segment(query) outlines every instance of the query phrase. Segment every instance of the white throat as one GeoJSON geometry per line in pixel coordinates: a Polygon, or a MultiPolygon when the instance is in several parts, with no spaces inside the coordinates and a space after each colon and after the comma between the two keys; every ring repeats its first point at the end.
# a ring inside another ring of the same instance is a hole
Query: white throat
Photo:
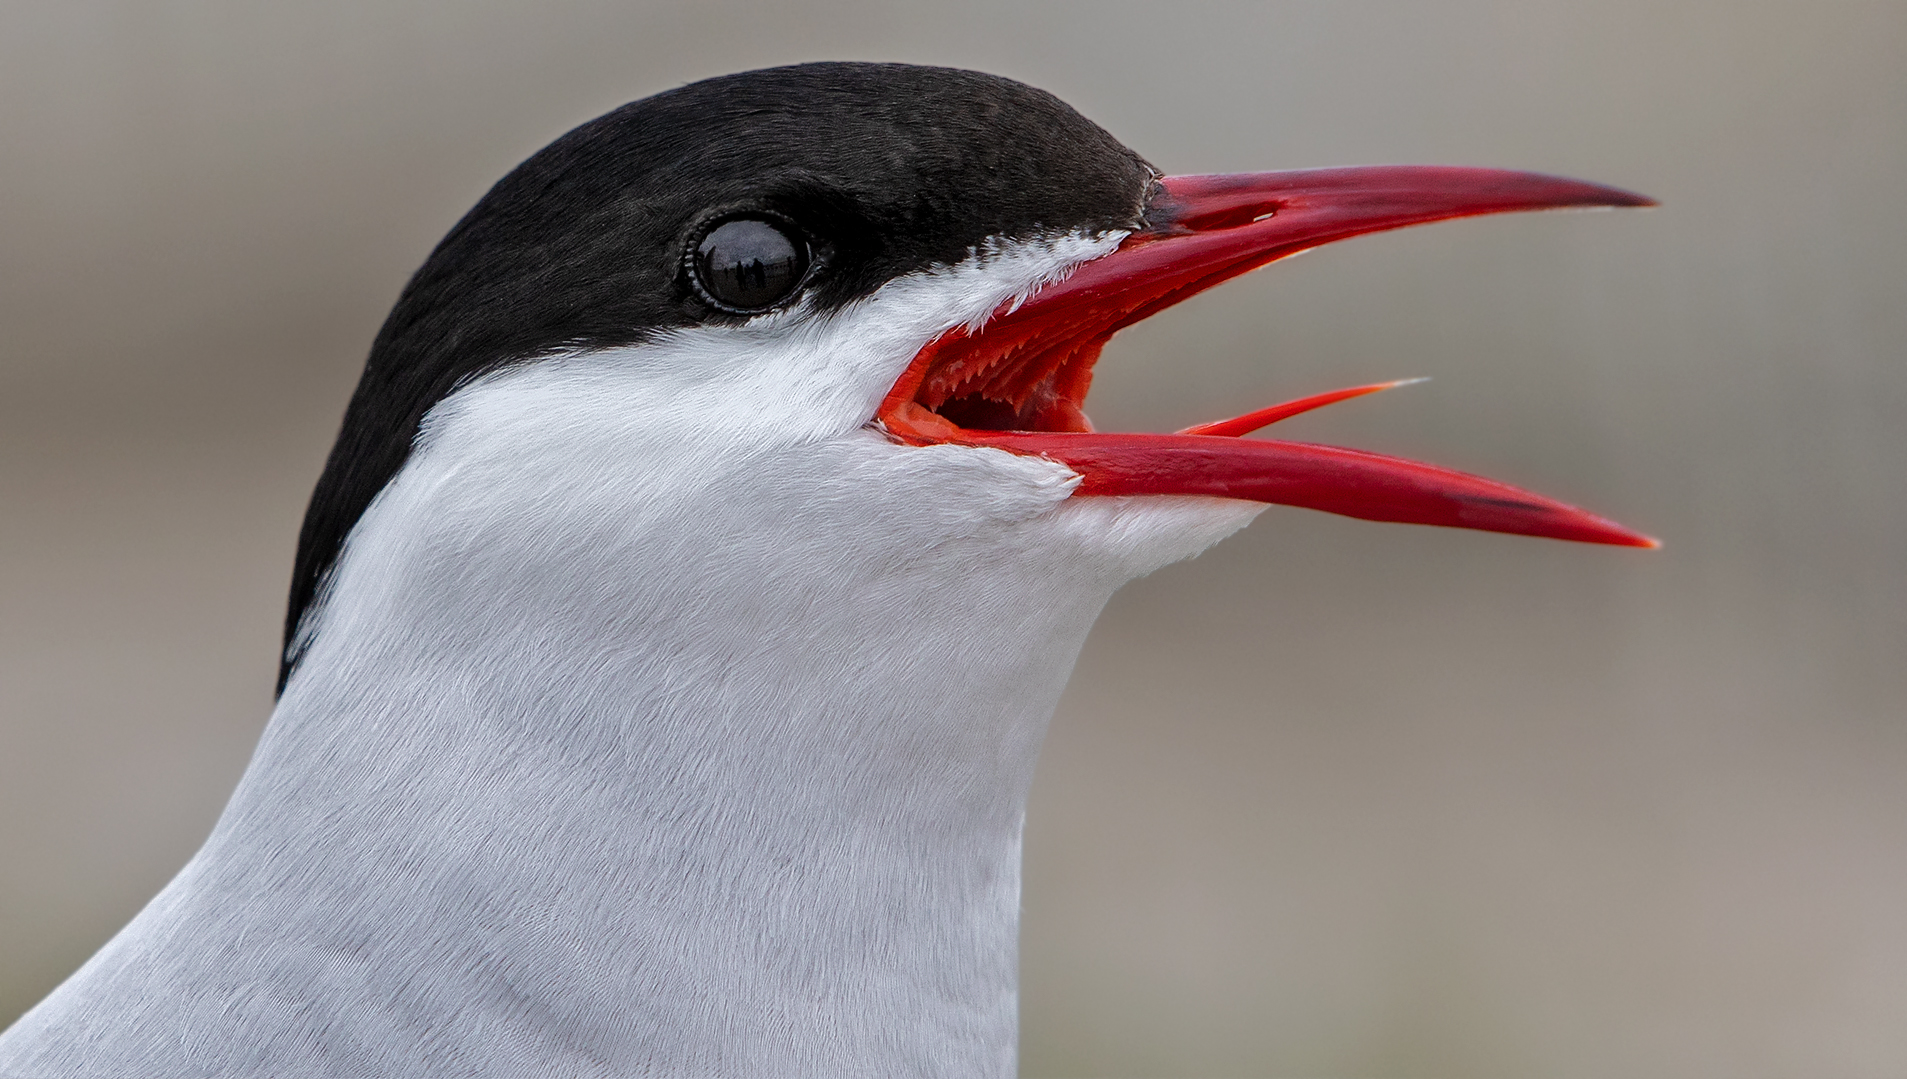
{"type": "Polygon", "coordinates": [[[291,680],[242,785],[204,850],[119,938],[0,1043],[0,1064],[81,1060],[49,1033],[76,1009],[119,1009],[117,1050],[82,1058],[95,1071],[203,1070],[389,1074],[1010,1075],[1014,1068],[1020,833],[1026,794],[1047,722],[1092,620],[1122,582],[1198,551],[1247,522],[1260,506],[1207,498],[1069,498],[1078,478],[1062,465],[988,449],[898,446],[860,425],[914,350],[945,326],[974,317],[1103,247],[1103,239],[1050,246],[959,288],[906,278],[842,316],[666,339],[626,350],[527,362],[468,385],[435,408],[411,458],[351,534],[291,680]],[[223,1031],[218,1045],[176,1043],[211,1020],[223,1031]],[[856,373],[829,381],[817,356],[856,373]]]}

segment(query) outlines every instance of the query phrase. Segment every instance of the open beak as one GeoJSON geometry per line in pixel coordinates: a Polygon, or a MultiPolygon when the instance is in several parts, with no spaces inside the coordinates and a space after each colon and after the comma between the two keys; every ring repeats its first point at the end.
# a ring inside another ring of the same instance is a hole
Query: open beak
{"type": "Polygon", "coordinates": [[[1387,383],[1324,394],[1170,434],[1094,432],[1082,408],[1102,344],[1118,330],[1239,274],[1318,245],[1362,234],[1457,217],[1523,210],[1654,205],[1647,198],[1612,188],[1549,176],[1502,170],[1421,166],[1380,166],[1247,174],[1165,177],[1145,204],[1145,224],[1110,254],[1087,263],[1016,305],[1005,305],[977,330],[955,328],[924,347],[884,400],[875,418],[891,437],[913,444],[949,443],[990,447],[1062,461],[1083,477],[1075,495],[1187,494],[1220,496],[1317,509],[1366,519],[1450,526],[1628,546],[1656,547],[1656,541],[1594,514],[1505,484],[1419,462],[1331,446],[1238,437],[1299,412],[1394,385],[1387,383]]]}

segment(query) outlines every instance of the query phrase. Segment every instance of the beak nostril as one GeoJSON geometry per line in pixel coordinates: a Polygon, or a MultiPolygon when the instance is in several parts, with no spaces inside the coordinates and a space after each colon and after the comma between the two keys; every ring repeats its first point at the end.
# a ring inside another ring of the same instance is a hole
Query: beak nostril
{"type": "Polygon", "coordinates": [[[1236,205],[1209,210],[1195,215],[1171,220],[1168,226],[1174,230],[1184,230],[1194,232],[1210,232],[1227,230],[1252,224],[1271,218],[1282,208],[1280,203],[1255,200],[1236,205]]]}

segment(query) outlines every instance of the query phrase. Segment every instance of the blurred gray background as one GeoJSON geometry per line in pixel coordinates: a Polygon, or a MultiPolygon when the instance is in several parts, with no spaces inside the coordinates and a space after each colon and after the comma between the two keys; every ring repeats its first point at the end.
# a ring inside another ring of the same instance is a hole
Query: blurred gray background
{"type": "Polygon", "coordinates": [[[99,945],[185,860],[209,828],[267,715],[295,528],[371,336],[406,276],[489,183],[562,130],[627,100],[714,73],[811,58],[878,58],[973,66],[1052,89],[1171,173],[1406,161],[1521,167],[1598,179],[1660,197],[1659,211],[1493,218],[1357,240],[1238,281],[1124,334],[1108,351],[1091,405],[1101,427],[1164,430],[1339,385],[1422,374],[1434,382],[1292,421],[1288,435],[1416,456],[1530,485],[1666,538],[1659,554],[1371,523],[1277,508],[1219,549],[1127,588],[1097,627],[1055,725],[1029,812],[1022,1065],[1028,1074],[1502,1077],[1896,1077],[1907,1074],[1907,158],[1907,7],[1899,4],[680,4],[387,0],[298,5],[172,0],[29,0],[0,8],[0,1023],[31,1004],[99,945]]]}

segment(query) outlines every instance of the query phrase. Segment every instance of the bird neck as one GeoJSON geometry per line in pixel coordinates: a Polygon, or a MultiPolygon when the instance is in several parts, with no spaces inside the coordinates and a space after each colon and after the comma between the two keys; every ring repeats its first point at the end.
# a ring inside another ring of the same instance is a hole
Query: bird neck
{"type": "Polygon", "coordinates": [[[1069,499],[1076,477],[1057,463],[987,450],[896,447],[871,431],[742,451],[657,434],[661,424],[574,421],[604,394],[587,386],[561,410],[570,427],[520,421],[541,388],[533,372],[495,393],[483,383],[442,405],[415,453],[350,535],[294,673],[239,789],[203,852],[126,934],[133,942],[163,940],[185,985],[196,954],[223,957],[206,977],[299,1002],[296,1009],[232,1006],[246,1045],[311,1045],[298,1031],[315,1022],[357,1030],[377,1048],[370,1070],[427,1071],[432,1043],[462,1045],[492,1071],[545,1069],[556,1057],[691,1074],[1009,1074],[1014,1066],[1020,837],[1026,795],[1046,725],[1094,616],[1120,582],[1197,550],[1245,523],[1257,507],[1209,499],[1069,499]]]}

